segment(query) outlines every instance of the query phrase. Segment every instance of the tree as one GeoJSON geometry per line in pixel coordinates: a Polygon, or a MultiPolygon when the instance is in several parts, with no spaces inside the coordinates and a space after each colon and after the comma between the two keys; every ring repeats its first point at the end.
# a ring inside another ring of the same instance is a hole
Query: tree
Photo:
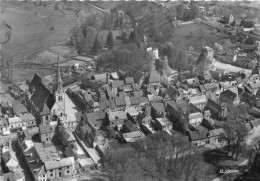
{"type": "Polygon", "coordinates": [[[178,19],[182,19],[184,14],[185,8],[184,10],[184,6],[182,3],[177,6],[176,7],[176,14],[178,19]]]}
{"type": "Polygon", "coordinates": [[[198,5],[194,4],[193,3],[190,7],[189,14],[189,19],[194,19],[199,17],[200,15],[200,9],[198,5]]]}
{"type": "Polygon", "coordinates": [[[252,45],[254,44],[256,40],[252,37],[251,36],[245,40],[245,44],[252,45]]]}
{"type": "Polygon", "coordinates": [[[102,48],[100,37],[99,33],[97,33],[95,38],[92,51],[93,51],[93,53],[97,54],[102,48]]]}
{"type": "Polygon", "coordinates": [[[111,30],[110,30],[107,36],[106,43],[106,44],[108,48],[109,49],[113,49],[113,34],[111,30]]]}
{"type": "Polygon", "coordinates": [[[86,25],[82,25],[82,27],[81,28],[83,37],[86,38],[87,34],[87,29],[86,25]]]}
{"type": "Polygon", "coordinates": [[[56,2],[54,5],[54,10],[58,10],[58,4],[56,2]]]}

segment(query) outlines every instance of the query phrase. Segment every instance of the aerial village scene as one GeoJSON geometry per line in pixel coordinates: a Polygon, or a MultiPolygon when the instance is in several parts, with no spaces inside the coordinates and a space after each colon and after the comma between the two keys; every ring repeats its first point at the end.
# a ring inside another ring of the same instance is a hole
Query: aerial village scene
{"type": "Polygon", "coordinates": [[[42,0],[34,1],[0,1],[1,36],[0,63],[0,181],[213,181],[260,180],[260,1],[196,1],[192,0],[168,1],[46,1],[42,0]]]}

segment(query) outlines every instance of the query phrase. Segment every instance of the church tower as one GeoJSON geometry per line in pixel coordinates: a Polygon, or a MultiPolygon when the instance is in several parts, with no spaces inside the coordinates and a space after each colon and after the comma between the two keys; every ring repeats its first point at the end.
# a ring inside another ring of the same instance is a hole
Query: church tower
{"type": "Polygon", "coordinates": [[[55,99],[55,103],[57,104],[57,108],[54,110],[53,114],[57,115],[59,117],[63,117],[61,116],[65,115],[65,93],[63,89],[62,84],[63,83],[62,80],[60,70],[59,60],[59,56],[58,54],[57,61],[57,69],[56,82],[55,99]]]}

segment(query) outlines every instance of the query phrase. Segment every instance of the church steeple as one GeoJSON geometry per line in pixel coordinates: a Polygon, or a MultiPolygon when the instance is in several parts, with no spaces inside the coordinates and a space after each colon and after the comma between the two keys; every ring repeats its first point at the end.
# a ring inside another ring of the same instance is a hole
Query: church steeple
{"type": "Polygon", "coordinates": [[[57,92],[61,93],[62,91],[63,93],[62,82],[60,71],[59,60],[59,55],[58,53],[57,60],[57,81],[56,79],[57,83],[57,92]]]}

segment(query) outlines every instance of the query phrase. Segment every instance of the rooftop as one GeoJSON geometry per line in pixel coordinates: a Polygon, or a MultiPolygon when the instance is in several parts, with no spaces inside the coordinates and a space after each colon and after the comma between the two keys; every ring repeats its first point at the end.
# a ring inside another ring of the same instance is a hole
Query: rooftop
{"type": "Polygon", "coordinates": [[[70,157],[68,158],[64,158],[59,161],[47,161],[45,162],[45,166],[46,170],[56,169],[65,167],[70,166],[72,166],[74,163],[75,162],[74,157],[70,157]]]}

